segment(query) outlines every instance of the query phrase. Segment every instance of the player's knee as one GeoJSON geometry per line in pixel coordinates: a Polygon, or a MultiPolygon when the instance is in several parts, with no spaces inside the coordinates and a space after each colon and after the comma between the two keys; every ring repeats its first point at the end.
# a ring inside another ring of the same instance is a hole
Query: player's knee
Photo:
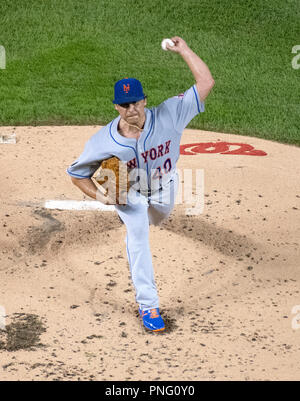
{"type": "Polygon", "coordinates": [[[127,229],[129,237],[137,244],[139,243],[148,242],[149,234],[149,226],[146,224],[142,225],[144,226],[139,226],[137,225],[133,227],[130,227],[130,229],[127,229]]]}

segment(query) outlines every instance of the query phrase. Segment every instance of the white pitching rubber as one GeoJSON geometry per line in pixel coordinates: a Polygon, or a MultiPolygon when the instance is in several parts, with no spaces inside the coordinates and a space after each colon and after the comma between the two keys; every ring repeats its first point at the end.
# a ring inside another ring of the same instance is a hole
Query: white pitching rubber
{"type": "Polygon", "coordinates": [[[115,211],[115,209],[114,205],[105,205],[98,201],[84,201],[64,200],[49,200],[45,202],[44,207],[48,209],[69,210],[91,210],[110,211],[115,211]]]}

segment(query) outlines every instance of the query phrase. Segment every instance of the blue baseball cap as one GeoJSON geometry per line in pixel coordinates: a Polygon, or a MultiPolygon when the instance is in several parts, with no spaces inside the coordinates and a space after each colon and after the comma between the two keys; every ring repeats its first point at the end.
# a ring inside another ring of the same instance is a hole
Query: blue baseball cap
{"type": "Polygon", "coordinates": [[[140,81],[134,78],[126,78],[122,79],[115,83],[114,90],[114,95],[115,97],[113,101],[114,104],[121,104],[125,103],[136,102],[145,98],[145,94],[143,93],[143,89],[142,85],[140,81]]]}

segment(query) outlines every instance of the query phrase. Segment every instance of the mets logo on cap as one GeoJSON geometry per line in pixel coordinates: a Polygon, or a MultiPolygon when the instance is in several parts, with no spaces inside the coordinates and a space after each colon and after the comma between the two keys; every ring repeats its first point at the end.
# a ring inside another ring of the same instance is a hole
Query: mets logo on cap
{"type": "Polygon", "coordinates": [[[127,93],[130,91],[130,85],[129,82],[126,86],[126,84],[123,84],[123,90],[126,94],[127,93]]]}
{"type": "Polygon", "coordinates": [[[113,102],[115,104],[119,104],[131,102],[136,102],[145,98],[142,85],[140,81],[134,78],[125,78],[116,82],[114,88],[114,94],[115,96],[113,102]]]}

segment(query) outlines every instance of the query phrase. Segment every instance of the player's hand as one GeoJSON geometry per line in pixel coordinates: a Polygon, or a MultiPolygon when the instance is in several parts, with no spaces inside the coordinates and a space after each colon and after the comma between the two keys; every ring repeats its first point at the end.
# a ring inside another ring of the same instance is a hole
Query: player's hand
{"type": "Polygon", "coordinates": [[[189,49],[189,47],[185,41],[181,38],[177,36],[170,38],[174,43],[175,44],[174,46],[166,45],[167,49],[176,53],[181,54],[185,51],[189,49]]]}

